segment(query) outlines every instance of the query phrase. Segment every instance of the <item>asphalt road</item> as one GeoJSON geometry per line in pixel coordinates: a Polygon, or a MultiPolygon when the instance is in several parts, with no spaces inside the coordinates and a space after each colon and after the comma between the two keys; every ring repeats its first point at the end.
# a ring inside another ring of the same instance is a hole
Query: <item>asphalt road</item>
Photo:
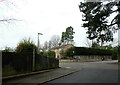
{"type": "Polygon", "coordinates": [[[113,64],[117,61],[103,61],[101,62],[85,62],[81,63],[77,62],[67,63],[60,63],[60,66],[65,68],[72,69],[76,69],[80,71],[77,72],[64,77],[57,79],[56,79],[52,81],[46,83],[118,83],[119,79],[118,81],[119,78],[117,77],[120,76],[118,73],[118,64],[113,64]]]}
{"type": "Polygon", "coordinates": [[[63,63],[63,62],[59,64],[61,68],[53,70],[49,72],[41,73],[43,74],[38,74],[22,78],[13,79],[11,80],[5,81],[3,85],[6,83],[14,83],[15,85],[17,84],[21,85],[26,84],[32,84],[30,83],[37,85],[41,83],[42,81],[42,84],[46,84],[46,82],[47,80],[47,83],[51,83],[56,85],[56,83],[118,83],[118,82],[120,78],[117,77],[120,76],[118,70],[118,64],[115,64],[116,61],[101,61],[103,62],[99,61],[101,62],[69,62],[63,63]],[[59,77],[62,75],[66,75],[66,76],[59,77]],[[70,73],[71,74],[67,75],[66,74],[70,73]]]}

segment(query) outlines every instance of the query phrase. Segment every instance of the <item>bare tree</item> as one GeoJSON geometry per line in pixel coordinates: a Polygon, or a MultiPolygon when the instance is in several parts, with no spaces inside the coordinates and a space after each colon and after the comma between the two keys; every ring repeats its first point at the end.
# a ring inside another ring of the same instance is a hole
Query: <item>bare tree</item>
{"type": "Polygon", "coordinates": [[[92,42],[93,41],[89,40],[86,36],[84,44],[88,47],[92,47],[92,42]]]}
{"type": "Polygon", "coordinates": [[[60,36],[58,35],[53,35],[50,40],[51,42],[52,48],[58,47],[60,42],[60,36]]]}
{"type": "Polygon", "coordinates": [[[45,51],[49,49],[49,42],[45,41],[43,47],[44,52],[45,51]]]}
{"type": "MultiPolygon", "coordinates": [[[[0,22],[5,22],[9,23],[13,21],[22,21],[20,20],[12,17],[8,18],[9,17],[2,15],[5,17],[0,16],[1,17],[0,22]]],[[[14,9],[16,5],[12,2],[8,0],[0,0],[0,5],[4,5],[3,6],[5,5],[9,10],[10,8],[10,6],[14,6],[14,9]]]]}
{"type": "Polygon", "coordinates": [[[51,49],[52,48],[52,44],[51,41],[45,41],[43,45],[42,46],[43,51],[47,51],[51,49]]]}

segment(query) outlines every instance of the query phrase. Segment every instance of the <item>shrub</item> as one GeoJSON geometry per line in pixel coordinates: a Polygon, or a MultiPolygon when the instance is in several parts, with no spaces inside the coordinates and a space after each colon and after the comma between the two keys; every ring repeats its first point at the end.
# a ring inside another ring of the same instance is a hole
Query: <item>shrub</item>
{"type": "Polygon", "coordinates": [[[73,48],[69,48],[65,53],[65,56],[69,57],[73,57],[74,55],[74,49],[73,48]]]}
{"type": "Polygon", "coordinates": [[[113,48],[112,51],[112,60],[116,60],[118,55],[117,56],[118,52],[118,48],[113,48]]]}
{"type": "Polygon", "coordinates": [[[24,39],[18,43],[16,50],[17,53],[24,53],[29,52],[33,52],[33,49],[35,49],[35,53],[37,51],[37,47],[36,46],[33,42],[33,41],[30,40],[30,37],[27,41],[27,39],[24,39]]]}
{"type": "Polygon", "coordinates": [[[51,51],[50,52],[49,50],[48,55],[50,58],[55,58],[55,52],[51,51]]]}
{"type": "Polygon", "coordinates": [[[112,55],[112,51],[111,50],[103,49],[90,48],[80,47],[75,47],[74,50],[75,54],[74,52],[74,55],[112,55]]]}
{"type": "Polygon", "coordinates": [[[15,50],[9,47],[5,47],[5,49],[1,51],[4,52],[13,52],[15,50]]]}
{"type": "Polygon", "coordinates": [[[46,56],[50,58],[55,58],[55,52],[53,51],[46,51],[48,52],[43,52],[43,56],[46,56]]]}

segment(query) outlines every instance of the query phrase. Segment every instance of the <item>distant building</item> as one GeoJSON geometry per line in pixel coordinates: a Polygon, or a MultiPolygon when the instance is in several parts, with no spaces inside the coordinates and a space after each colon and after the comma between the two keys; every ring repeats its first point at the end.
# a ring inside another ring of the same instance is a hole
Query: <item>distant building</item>
{"type": "Polygon", "coordinates": [[[64,55],[62,53],[66,52],[69,48],[74,47],[74,45],[70,44],[66,45],[64,45],[54,48],[51,49],[51,51],[54,51],[56,55],[56,59],[57,57],[58,59],[64,57],[64,55]]]}

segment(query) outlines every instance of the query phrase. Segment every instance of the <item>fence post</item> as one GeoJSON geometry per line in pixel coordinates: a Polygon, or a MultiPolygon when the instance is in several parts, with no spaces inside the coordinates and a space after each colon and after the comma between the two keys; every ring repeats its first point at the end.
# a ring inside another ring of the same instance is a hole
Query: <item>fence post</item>
{"type": "Polygon", "coordinates": [[[33,63],[32,61],[33,65],[32,63],[33,67],[32,65],[32,71],[36,70],[35,69],[35,49],[33,49],[33,63]]]}

